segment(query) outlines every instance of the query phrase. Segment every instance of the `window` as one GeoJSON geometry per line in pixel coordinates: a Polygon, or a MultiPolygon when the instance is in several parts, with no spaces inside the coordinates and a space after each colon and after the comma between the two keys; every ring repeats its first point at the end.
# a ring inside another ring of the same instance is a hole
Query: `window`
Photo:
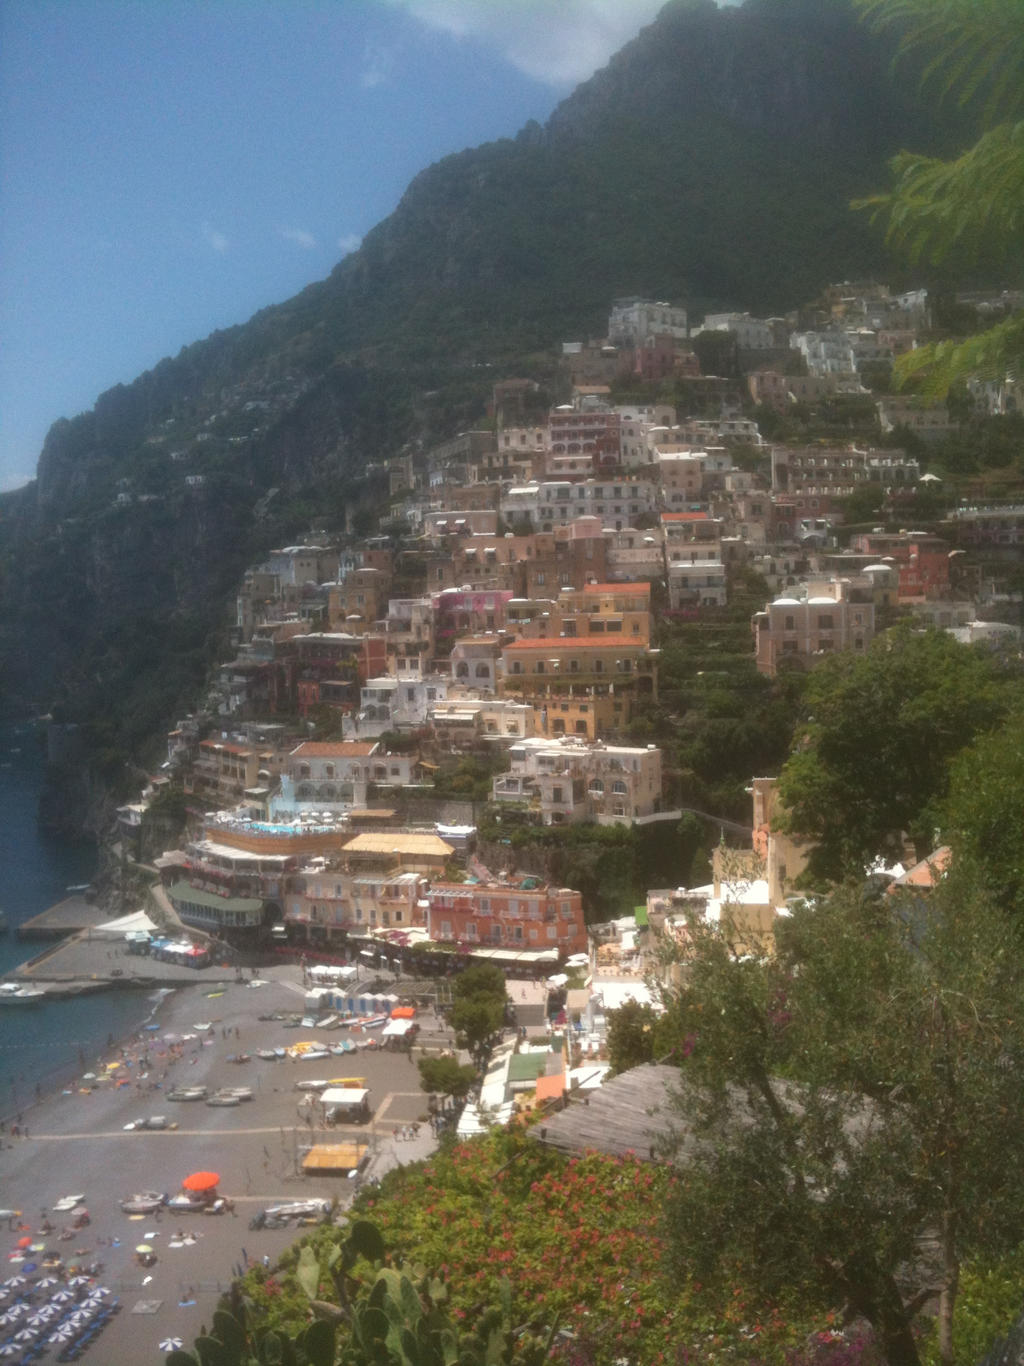
{"type": "Polygon", "coordinates": [[[829,630],[833,629],[834,620],[832,614],[819,614],[818,619],[818,630],[829,630]]]}
{"type": "Polygon", "coordinates": [[[627,792],[627,785],[621,780],[616,780],[612,786],[612,793],[619,795],[625,795],[627,792]]]}
{"type": "Polygon", "coordinates": [[[545,573],[543,571],[536,573],[536,582],[538,586],[544,586],[546,581],[545,573]]]}
{"type": "Polygon", "coordinates": [[[787,615],[784,619],[784,629],[788,631],[792,631],[796,629],[795,615],[787,615]]]}
{"type": "Polygon", "coordinates": [[[558,786],[552,789],[552,801],[556,803],[561,803],[563,800],[564,789],[562,787],[558,786]]]}

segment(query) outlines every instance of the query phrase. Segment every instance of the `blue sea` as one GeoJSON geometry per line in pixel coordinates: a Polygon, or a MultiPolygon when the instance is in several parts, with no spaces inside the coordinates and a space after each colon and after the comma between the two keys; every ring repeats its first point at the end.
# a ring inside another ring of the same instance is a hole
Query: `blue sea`
{"type": "MultiPolygon", "coordinates": [[[[28,723],[0,723],[0,907],[6,915],[8,931],[0,936],[0,972],[6,972],[45,948],[44,942],[18,940],[15,927],[65,897],[68,887],[89,882],[96,867],[96,850],[90,845],[70,845],[43,835],[37,827],[37,805],[43,778],[45,756],[36,727],[28,723]]],[[[37,1084],[47,1092],[80,1071],[80,1053],[94,1063],[112,1033],[117,1040],[140,1027],[154,1007],[153,992],[123,991],[106,992],[31,1008],[0,1007],[0,1117],[7,1118],[32,1102],[37,1084]]]]}

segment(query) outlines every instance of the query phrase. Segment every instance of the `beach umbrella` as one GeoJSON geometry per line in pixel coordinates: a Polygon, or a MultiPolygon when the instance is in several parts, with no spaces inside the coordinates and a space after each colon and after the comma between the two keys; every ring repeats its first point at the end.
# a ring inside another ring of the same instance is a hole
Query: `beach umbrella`
{"type": "Polygon", "coordinates": [[[0,1345],[0,1357],[9,1357],[20,1354],[21,1348],[12,1344],[0,1345]]]}
{"type": "Polygon", "coordinates": [[[91,1282],[89,1277],[79,1275],[75,1275],[68,1282],[69,1286],[77,1288],[84,1286],[88,1286],[91,1282]]]}
{"type": "Polygon", "coordinates": [[[136,1246],[135,1252],[145,1254],[152,1253],[153,1249],[151,1245],[147,1243],[142,1243],[136,1246]]]}
{"type": "Polygon", "coordinates": [[[45,1276],[36,1283],[38,1289],[47,1289],[55,1285],[59,1284],[58,1278],[51,1276],[45,1276]]]}
{"type": "Polygon", "coordinates": [[[63,1289],[54,1294],[50,1303],[61,1305],[73,1300],[74,1298],[70,1291],[63,1289]]]}
{"type": "Polygon", "coordinates": [[[60,1325],[50,1336],[48,1340],[52,1344],[68,1342],[74,1339],[76,1335],[75,1330],[69,1325],[60,1325]]]}
{"type": "Polygon", "coordinates": [[[179,1349],[183,1346],[182,1339],[175,1337],[168,1337],[158,1344],[160,1351],[169,1352],[179,1349]]]}
{"type": "Polygon", "coordinates": [[[32,1244],[32,1239],[28,1236],[24,1236],[18,1240],[16,1246],[20,1249],[28,1249],[32,1244]]]}
{"type": "Polygon", "coordinates": [[[182,1183],[183,1189],[189,1191],[201,1192],[211,1190],[218,1185],[220,1178],[218,1173],[207,1171],[196,1171],[186,1177],[182,1183]]]}
{"type": "Polygon", "coordinates": [[[14,1341],[25,1343],[34,1341],[38,1335],[38,1330],[26,1326],[13,1334],[14,1341]]]}

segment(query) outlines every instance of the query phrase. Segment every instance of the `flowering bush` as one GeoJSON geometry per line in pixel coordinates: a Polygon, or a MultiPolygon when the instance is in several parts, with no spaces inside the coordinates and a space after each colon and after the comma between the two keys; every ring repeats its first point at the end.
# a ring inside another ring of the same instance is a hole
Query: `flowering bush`
{"type": "MultiPolygon", "coordinates": [[[[677,1173],[631,1156],[618,1159],[592,1154],[567,1160],[531,1140],[520,1127],[445,1147],[427,1162],[392,1171],[378,1189],[361,1197],[357,1210],[379,1227],[390,1256],[426,1267],[445,1278],[454,1318],[469,1322],[482,1304],[494,1304],[504,1277],[512,1284],[516,1322],[556,1321],[572,1338],[559,1360],[597,1366],[622,1360],[640,1364],[733,1360],[786,1362],[795,1346],[806,1341],[812,1320],[801,1312],[783,1314],[779,1306],[751,1308],[741,1286],[699,1284],[668,1272],[661,1232],[661,1213],[677,1173]]],[[[282,1295],[267,1295],[267,1286],[251,1286],[254,1305],[281,1323],[280,1310],[297,1302],[291,1293],[291,1255],[282,1264],[282,1295]]],[[[327,1227],[303,1240],[320,1249],[323,1265],[327,1244],[340,1233],[327,1227]]],[[[329,1298],[330,1284],[325,1277],[322,1294],[329,1298]]]]}

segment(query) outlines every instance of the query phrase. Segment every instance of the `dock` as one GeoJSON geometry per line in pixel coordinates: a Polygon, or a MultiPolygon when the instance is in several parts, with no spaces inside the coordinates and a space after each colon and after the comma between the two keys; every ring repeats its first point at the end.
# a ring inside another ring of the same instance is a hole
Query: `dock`
{"type": "Polygon", "coordinates": [[[113,917],[99,905],[86,900],[83,895],[77,893],[69,896],[18,926],[16,934],[19,939],[62,939],[77,933],[85,932],[101,926],[113,917]]]}

